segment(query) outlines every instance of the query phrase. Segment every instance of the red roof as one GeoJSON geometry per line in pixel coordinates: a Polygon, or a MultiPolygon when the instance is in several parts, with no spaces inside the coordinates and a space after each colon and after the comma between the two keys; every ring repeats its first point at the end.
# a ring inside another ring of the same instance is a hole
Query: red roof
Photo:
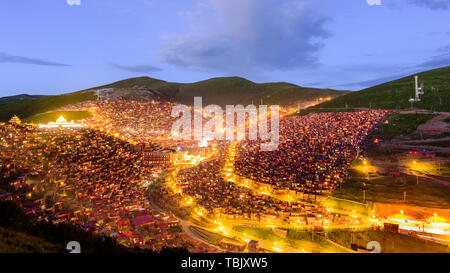
{"type": "Polygon", "coordinates": [[[163,229],[168,229],[169,228],[167,224],[161,224],[159,227],[159,228],[165,230],[163,229]]]}
{"type": "Polygon", "coordinates": [[[140,226],[148,224],[151,224],[155,222],[155,220],[151,217],[147,215],[142,215],[137,217],[132,220],[134,226],[140,226]]]}

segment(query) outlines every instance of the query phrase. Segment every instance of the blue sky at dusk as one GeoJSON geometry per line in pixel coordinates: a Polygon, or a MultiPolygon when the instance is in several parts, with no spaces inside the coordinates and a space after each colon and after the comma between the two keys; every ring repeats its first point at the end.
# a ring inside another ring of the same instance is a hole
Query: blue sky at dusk
{"type": "Polygon", "coordinates": [[[192,82],[213,77],[240,76],[256,82],[286,81],[304,86],[357,90],[379,83],[424,70],[450,65],[450,0],[381,0],[381,5],[377,5],[379,0],[183,0],[1,0],[0,8],[0,96],[20,94],[56,94],[84,89],[136,76],[148,76],[168,81],[192,82]]]}

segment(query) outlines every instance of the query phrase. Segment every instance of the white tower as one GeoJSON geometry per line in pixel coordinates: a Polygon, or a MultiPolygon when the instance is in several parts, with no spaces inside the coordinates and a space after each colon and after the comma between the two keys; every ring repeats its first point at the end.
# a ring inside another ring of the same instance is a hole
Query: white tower
{"type": "Polygon", "coordinates": [[[424,94],[423,89],[423,82],[419,88],[419,86],[418,75],[417,75],[413,78],[415,78],[415,97],[414,101],[419,101],[421,100],[419,96],[424,94]]]}

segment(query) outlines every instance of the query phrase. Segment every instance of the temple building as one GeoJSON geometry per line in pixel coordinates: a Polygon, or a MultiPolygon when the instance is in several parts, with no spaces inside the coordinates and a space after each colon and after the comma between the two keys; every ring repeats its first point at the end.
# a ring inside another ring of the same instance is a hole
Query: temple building
{"type": "Polygon", "coordinates": [[[154,149],[148,148],[143,151],[144,162],[146,166],[153,166],[170,165],[172,162],[172,155],[173,151],[166,149],[152,150],[154,149]]]}
{"type": "Polygon", "coordinates": [[[50,122],[47,124],[40,124],[39,127],[42,128],[78,128],[82,127],[82,124],[80,123],[75,123],[74,121],[68,122],[62,115],[55,121],[57,122],[50,122]]]}
{"type": "Polygon", "coordinates": [[[9,121],[9,123],[17,124],[21,124],[21,122],[20,118],[16,115],[14,115],[9,121]]]}

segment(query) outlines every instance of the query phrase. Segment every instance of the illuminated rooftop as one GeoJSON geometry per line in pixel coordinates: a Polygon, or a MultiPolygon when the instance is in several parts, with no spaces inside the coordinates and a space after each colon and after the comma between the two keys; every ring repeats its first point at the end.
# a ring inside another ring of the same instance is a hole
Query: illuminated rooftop
{"type": "Polygon", "coordinates": [[[39,127],[42,128],[78,128],[83,127],[82,124],[76,123],[74,121],[68,122],[67,121],[62,114],[55,122],[50,122],[47,124],[39,124],[39,127]]]}

